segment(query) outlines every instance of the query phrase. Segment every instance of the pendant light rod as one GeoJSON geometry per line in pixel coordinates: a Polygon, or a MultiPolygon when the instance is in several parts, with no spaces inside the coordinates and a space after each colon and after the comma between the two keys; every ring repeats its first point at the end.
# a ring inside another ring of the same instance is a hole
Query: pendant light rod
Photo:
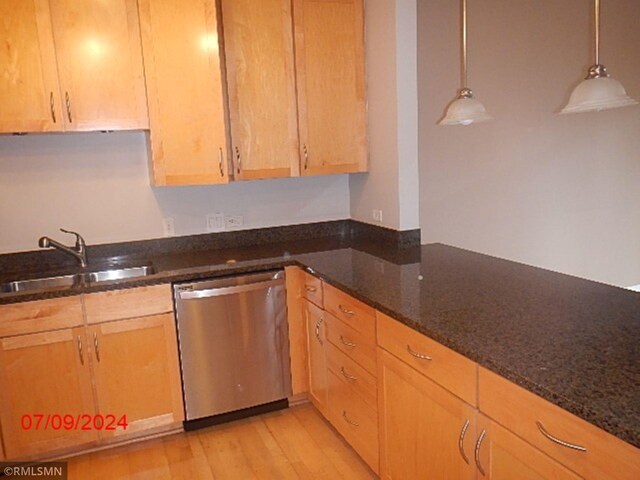
{"type": "Polygon", "coordinates": [[[468,87],[468,74],[467,51],[467,0],[462,0],[462,7],[461,11],[462,21],[462,88],[465,89],[468,87]]]}
{"type": "Polygon", "coordinates": [[[600,0],[595,0],[595,66],[600,64],[600,6],[600,0]]]}

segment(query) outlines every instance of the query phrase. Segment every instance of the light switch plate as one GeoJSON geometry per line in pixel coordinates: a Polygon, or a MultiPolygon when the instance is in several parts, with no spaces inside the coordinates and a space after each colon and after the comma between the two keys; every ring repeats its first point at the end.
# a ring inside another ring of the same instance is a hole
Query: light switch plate
{"type": "Polygon", "coordinates": [[[242,227],[243,225],[243,216],[239,215],[229,215],[225,217],[225,223],[226,229],[231,230],[238,229],[242,227]]]}
{"type": "Polygon", "coordinates": [[[223,213],[213,213],[215,214],[210,214],[206,216],[206,232],[211,233],[220,232],[225,230],[225,217],[223,213]]]}
{"type": "Polygon", "coordinates": [[[164,234],[166,237],[170,237],[175,235],[175,230],[174,219],[170,217],[167,217],[162,219],[163,226],[163,230],[164,234]]]}

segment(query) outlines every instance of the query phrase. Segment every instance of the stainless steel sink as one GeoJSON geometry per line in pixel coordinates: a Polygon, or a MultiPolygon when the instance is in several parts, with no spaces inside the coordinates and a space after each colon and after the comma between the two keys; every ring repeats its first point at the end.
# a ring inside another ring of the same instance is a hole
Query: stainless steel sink
{"type": "Polygon", "coordinates": [[[113,269],[94,272],[90,272],[59,276],[16,281],[0,284],[0,293],[11,293],[43,290],[70,287],[74,285],[85,285],[130,278],[143,277],[154,273],[153,267],[149,266],[142,266],[138,267],[113,269]]]}

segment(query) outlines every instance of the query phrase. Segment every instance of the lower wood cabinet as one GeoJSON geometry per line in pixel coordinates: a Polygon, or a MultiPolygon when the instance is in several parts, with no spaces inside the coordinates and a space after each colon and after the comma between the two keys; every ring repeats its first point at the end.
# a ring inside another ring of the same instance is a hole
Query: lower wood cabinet
{"type": "Polygon", "coordinates": [[[544,454],[506,429],[480,414],[478,427],[483,439],[478,441],[477,468],[479,472],[478,478],[484,478],[490,480],[578,480],[582,478],[565,467],[544,454]]]}
{"type": "Polygon", "coordinates": [[[476,475],[473,459],[473,448],[476,430],[476,413],[475,409],[384,350],[378,349],[378,385],[380,440],[380,478],[400,480],[411,478],[465,480],[474,480],[476,475]]]}
{"type": "Polygon", "coordinates": [[[176,334],[173,314],[165,314],[99,324],[88,329],[93,343],[94,374],[98,412],[103,415],[113,415],[117,420],[126,414],[127,424],[126,430],[120,427],[113,431],[104,431],[104,437],[112,437],[131,436],[169,426],[179,426],[183,418],[176,334]]]}
{"type": "Polygon", "coordinates": [[[305,306],[305,318],[307,334],[308,361],[309,383],[309,395],[312,402],[323,415],[328,416],[327,405],[328,377],[327,379],[327,364],[325,347],[326,341],[326,325],[324,322],[324,311],[319,308],[307,300],[304,300],[305,306]]]}
{"type": "Polygon", "coordinates": [[[90,365],[84,327],[10,337],[0,339],[0,417],[7,459],[24,459],[41,456],[48,452],[61,450],[97,441],[98,434],[96,430],[66,429],[57,423],[52,423],[46,416],[92,415],[96,413],[92,390],[90,365]]]}
{"type": "Polygon", "coordinates": [[[7,460],[21,460],[45,458],[131,437],[152,434],[181,426],[183,411],[174,316],[170,302],[161,294],[172,295],[168,285],[71,297],[84,303],[85,317],[57,315],[70,302],[46,301],[12,305],[1,309],[21,320],[25,333],[21,334],[4,322],[5,330],[12,335],[0,338],[0,425],[7,460]],[[91,310],[97,316],[100,310],[85,307],[108,300],[107,304],[133,297],[141,300],[130,308],[135,318],[122,319],[122,308],[100,315],[104,322],[86,324],[91,310]],[[34,311],[44,315],[47,331],[34,333],[34,311]],[[163,300],[144,302],[146,296],[163,300]],[[70,321],[76,325],[68,328],[70,321]]]}

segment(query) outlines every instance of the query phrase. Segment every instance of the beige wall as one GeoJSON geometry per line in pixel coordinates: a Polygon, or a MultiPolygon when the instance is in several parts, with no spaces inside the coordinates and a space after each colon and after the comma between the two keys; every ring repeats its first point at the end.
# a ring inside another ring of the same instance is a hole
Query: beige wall
{"type": "Polygon", "coordinates": [[[417,64],[416,45],[417,39],[416,0],[366,0],[366,55],[368,94],[369,146],[370,154],[369,173],[365,175],[351,175],[350,182],[351,214],[354,219],[399,230],[419,229],[419,199],[417,104],[417,64]],[[382,223],[374,222],[371,214],[374,209],[383,211],[382,223]]]}
{"type": "Polygon", "coordinates": [[[347,176],[334,176],[245,182],[229,185],[204,187],[150,188],[148,179],[145,134],[138,132],[101,134],[30,135],[22,137],[0,136],[0,252],[37,249],[36,240],[43,234],[65,239],[56,229],[63,227],[80,230],[90,244],[163,237],[162,217],[174,217],[177,236],[205,232],[205,215],[217,212],[244,216],[244,228],[252,228],[349,218],[349,192],[347,176]]]}
{"type": "MultiPolygon", "coordinates": [[[[470,52],[470,85],[496,121],[468,127],[439,127],[435,124],[458,87],[458,2],[450,0],[419,0],[419,65],[421,220],[423,243],[442,242],[621,286],[640,284],[640,107],[571,116],[555,115],[568,98],[569,92],[589,66],[591,0],[469,0],[470,52]]],[[[636,0],[608,0],[603,3],[602,60],[612,75],[623,83],[631,95],[640,100],[640,2],[636,0]]]]}

